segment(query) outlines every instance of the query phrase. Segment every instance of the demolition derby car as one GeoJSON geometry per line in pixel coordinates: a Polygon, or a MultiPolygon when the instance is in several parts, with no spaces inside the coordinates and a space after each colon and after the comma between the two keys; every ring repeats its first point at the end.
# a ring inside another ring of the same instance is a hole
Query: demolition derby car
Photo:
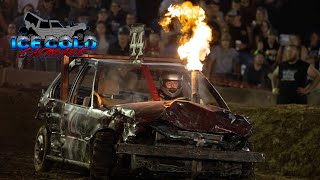
{"type": "Polygon", "coordinates": [[[152,173],[152,175],[175,174],[188,177],[209,179],[216,177],[248,178],[252,176],[253,170],[253,163],[265,161],[264,155],[256,152],[251,152],[252,147],[248,141],[248,137],[252,131],[252,125],[245,117],[232,113],[213,85],[209,82],[200,71],[198,75],[198,92],[199,102],[191,101],[192,93],[190,72],[186,70],[179,60],[151,58],[147,58],[139,65],[133,63],[126,57],[121,58],[109,56],[86,55],[86,56],[72,59],[68,57],[64,58],[61,72],[43,94],[38,105],[38,112],[36,117],[44,122],[37,134],[34,152],[34,164],[36,172],[48,171],[52,162],[59,162],[83,167],[90,170],[90,176],[98,179],[112,176],[119,170],[131,173],[141,170],[152,173]],[[160,76],[166,72],[175,72],[181,74],[181,97],[170,100],[164,100],[158,97],[161,81],[160,76]]]}

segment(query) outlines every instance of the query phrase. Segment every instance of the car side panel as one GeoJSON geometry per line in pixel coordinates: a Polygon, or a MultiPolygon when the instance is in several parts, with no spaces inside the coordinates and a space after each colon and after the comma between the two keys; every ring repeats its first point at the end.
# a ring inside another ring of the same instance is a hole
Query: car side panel
{"type": "Polygon", "coordinates": [[[60,138],[61,136],[60,131],[60,127],[63,109],[64,109],[64,102],[60,100],[56,99],[46,98],[48,97],[43,97],[40,101],[39,105],[40,104],[38,112],[37,118],[44,121],[47,125],[49,129],[51,136],[50,135],[51,149],[50,154],[53,155],[58,156],[62,156],[61,151],[61,143],[60,138]]]}
{"type": "Polygon", "coordinates": [[[87,147],[88,141],[86,141],[83,137],[83,132],[84,132],[86,128],[83,124],[83,123],[88,121],[87,117],[88,111],[89,108],[86,107],[73,104],[66,103],[63,110],[63,116],[61,120],[60,128],[62,147],[63,157],[69,159],[85,162],[87,162],[88,161],[90,156],[87,154],[88,150],[87,147]]]}

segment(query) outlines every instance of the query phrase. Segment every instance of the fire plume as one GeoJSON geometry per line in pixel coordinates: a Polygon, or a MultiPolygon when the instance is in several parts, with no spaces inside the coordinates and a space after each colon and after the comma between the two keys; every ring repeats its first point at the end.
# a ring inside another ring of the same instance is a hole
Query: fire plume
{"type": "Polygon", "coordinates": [[[206,19],[205,12],[202,8],[198,6],[194,6],[191,2],[187,1],[179,5],[172,5],[168,8],[168,12],[166,13],[164,18],[161,20],[160,24],[167,33],[169,30],[169,26],[172,22],[172,18],[177,18],[181,26],[181,30],[180,28],[181,35],[179,39],[179,44],[178,53],[181,59],[187,59],[187,63],[186,68],[189,70],[202,70],[203,65],[201,61],[204,61],[206,57],[210,52],[210,44],[209,44],[212,40],[212,32],[209,26],[206,24],[205,19],[206,19]]]}

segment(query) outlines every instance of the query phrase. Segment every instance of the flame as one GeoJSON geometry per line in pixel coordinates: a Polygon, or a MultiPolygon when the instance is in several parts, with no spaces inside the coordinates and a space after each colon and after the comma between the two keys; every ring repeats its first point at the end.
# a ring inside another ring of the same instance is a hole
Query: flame
{"type": "Polygon", "coordinates": [[[206,57],[210,52],[210,44],[209,44],[212,40],[212,32],[210,27],[206,24],[205,19],[206,19],[205,12],[202,8],[198,6],[194,6],[191,2],[187,1],[179,5],[171,5],[168,10],[164,17],[159,24],[163,27],[163,28],[167,33],[169,30],[169,26],[172,22],[172,19],[176,17],[181,25],[181,30],[180,28],[181,35],[179,39],[179,44],[178,53],[181,59],[187,59],[187,63],[186,68],[189,70],[202,70],[203,65],[201,61],[204,61],[206,57]]]}

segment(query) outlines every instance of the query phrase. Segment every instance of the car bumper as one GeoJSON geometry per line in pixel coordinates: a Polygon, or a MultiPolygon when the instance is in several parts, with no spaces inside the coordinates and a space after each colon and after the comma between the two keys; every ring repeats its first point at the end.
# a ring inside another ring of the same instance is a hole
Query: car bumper
{"type": "Polygon", "coordinates": [[[227,151],[213,150],[209,148],[186,147],[176,146],[152,146],[137,144],[126,144],[122,143],[117,145],[117,154],[128,154],[140,156],[158,157],[165,158],[173,158],[193,160],[210,160],[217,161],[240,162],[247,162],[256,163],[265,161],[265,157],[263,153],[254,152],[240,151],[227,151]]]}
{"type": "Polygon", "coordinates": [[[265,160],[264,154],[255,152],[233,151],[224,151],[212,150],[209,148],[202,148],[179,146],[152,146],[137,144],[118,144],[117,149],[117,154],[126,154],[131,155],[131,169],[146,169],[156,175],[158,173],[160,175],[165,173],[185,175],[187,176],[194,175],[205,177],[213,177],[217,176],[226,177],[234,176],[237,177],[242,175],[244,169],[249,165],[250,169],[252,169],[250,164],[258,162],[264,162],[265,160]]]}

